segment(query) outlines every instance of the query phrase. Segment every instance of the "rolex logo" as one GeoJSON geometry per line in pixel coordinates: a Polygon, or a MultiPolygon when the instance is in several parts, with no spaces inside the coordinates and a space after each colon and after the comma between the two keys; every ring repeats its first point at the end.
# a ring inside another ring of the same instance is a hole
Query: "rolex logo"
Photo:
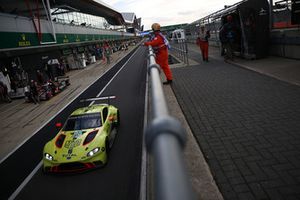
{"type": "Polygon", "coordinates": [[[26,39],[26,38],[25,34],[22,34],[21,37],[24,42],[26,39]]]}
{"type": "Polygon", "coordinates": [[[26,36],[23,32],[23,34],[21,34],[21,38],[19,42],[18,43],[19,48],[20,47],[24,47],[31,46],[31,42],[27,40],[26,41],[26,36]]]}

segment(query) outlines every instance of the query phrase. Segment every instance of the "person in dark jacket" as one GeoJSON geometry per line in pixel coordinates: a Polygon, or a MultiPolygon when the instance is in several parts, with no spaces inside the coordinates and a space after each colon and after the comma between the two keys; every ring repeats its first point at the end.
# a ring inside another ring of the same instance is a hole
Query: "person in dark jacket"
{"type": "Polygon", "coordinates": [[[220,39],[223,44],[223,46],[225,50],[226,55],[225,56],[225,60],[229,59],[233,60],[233,52],[234,42],[236,41],[237,33],[237,28],[233,21],[233,19],[231,15],[229,15],[226,17],[227,21],[221,28],[219,33],[220,39]]]}

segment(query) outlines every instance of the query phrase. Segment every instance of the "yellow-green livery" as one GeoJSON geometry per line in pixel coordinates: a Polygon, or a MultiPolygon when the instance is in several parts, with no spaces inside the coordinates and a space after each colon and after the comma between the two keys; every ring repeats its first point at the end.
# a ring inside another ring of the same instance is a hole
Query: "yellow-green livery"
{"type": "Polygon", "coordinates": [[[64,125],[55,137],[44,146],[43,157],[43,166],[44,172],[57,173],[68,173],[83,171],[105,165],[108,160],[108,154],[114,140],[120,121],[119,110],[114,106],[106,104],[96,104],[87,107],[83,107],[76,110],[71,114],[64,125]]]}

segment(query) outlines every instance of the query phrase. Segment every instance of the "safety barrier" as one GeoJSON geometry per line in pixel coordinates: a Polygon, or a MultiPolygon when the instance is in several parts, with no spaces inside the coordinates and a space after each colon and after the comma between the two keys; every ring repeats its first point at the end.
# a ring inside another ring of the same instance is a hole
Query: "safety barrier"
{"type": "Polygon", "coordinates": [[[146,131],[146,143],[147,151],[153,155],[154,181],[155,199],[164,200],[191,200],[195,199],[193,191],[184,166],[183,150],[186,140],[186,136],[185,131],[179,122],[174,118],[169,116],[168,110],[163,92],[162,85],[159,73],[160,71],[159,66],[155,61],[155,55],[151,46],[149,46],[149,59],[148,72],[150,77],[151,91],[151,105],[153,118],[146,131]]]}
{"type": "Polygon", "coordinates": [[[173,54],[181,60],[186,64],[189,65],[188,54],[188,52],[187,43],[185,39],[174,39],[170,41],[171,47],[171,53],[173,54]]]}

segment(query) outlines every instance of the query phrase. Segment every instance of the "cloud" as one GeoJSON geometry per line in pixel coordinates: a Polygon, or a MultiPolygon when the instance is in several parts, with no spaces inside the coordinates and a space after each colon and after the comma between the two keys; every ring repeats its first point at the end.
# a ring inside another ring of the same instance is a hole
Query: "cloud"
{"type": "Polygon", "coordinates": [[[191,13],[195,12],[193,11],[183,11],[181,12],[176,13],[179,15],[191,15],[191,13]]]}

